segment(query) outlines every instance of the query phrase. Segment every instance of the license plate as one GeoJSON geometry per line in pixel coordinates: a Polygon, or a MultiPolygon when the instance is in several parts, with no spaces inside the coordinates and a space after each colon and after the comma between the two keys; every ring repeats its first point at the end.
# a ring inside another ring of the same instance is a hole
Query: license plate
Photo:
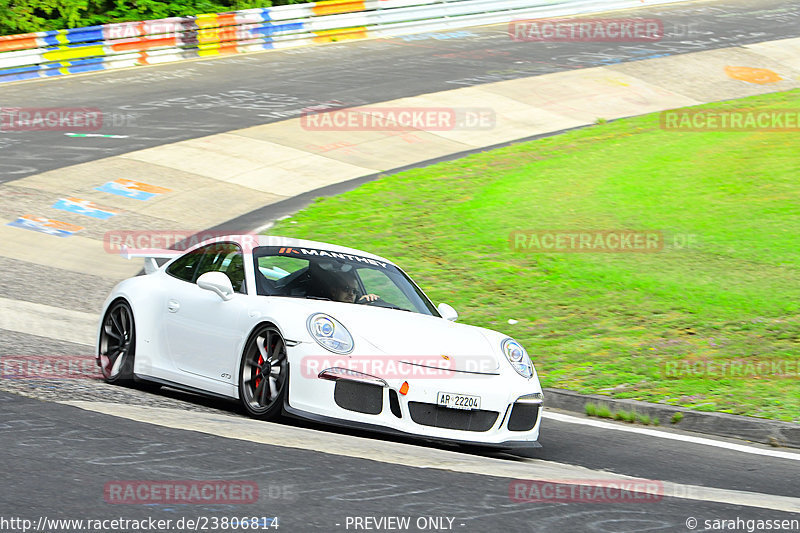
{"type": "Polygon", "coordinates": [[[480,397],[476,396],[442,392],[437,393],[437,404],[442,407],[467,410],[475,410],[480,409],[480,397]]]}

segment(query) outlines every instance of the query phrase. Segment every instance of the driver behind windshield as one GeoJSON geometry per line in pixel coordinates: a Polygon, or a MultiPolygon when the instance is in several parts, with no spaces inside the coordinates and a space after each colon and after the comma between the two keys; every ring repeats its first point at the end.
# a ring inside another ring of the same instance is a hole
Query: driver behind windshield
{"type": "MultiPolygon", "coordinates": [[[[359,287],[358,282],[355,276],[352,272],[338,272],[330,274],[329,296],[331,300],[349,303],[355,303],[359,292],[359,287]]],[[[373,294],[367,294],[358,298],[358,303],[366,303],[378,300],[380,296],[373,294]]]]}

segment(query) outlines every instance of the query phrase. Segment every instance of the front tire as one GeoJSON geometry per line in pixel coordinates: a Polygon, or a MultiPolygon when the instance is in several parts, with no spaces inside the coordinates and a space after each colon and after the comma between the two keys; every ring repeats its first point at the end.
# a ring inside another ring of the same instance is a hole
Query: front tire
{"type": "Polygon", "coordinates": [[[245,347],[239,373],[239,395],[241,403],[250,416],[267,420],[273,420],[279,416],[288,390],[288,365],[285,341],[277,328],[271,325],[261,325],[253,334],[245,347]]]}
{"type": "Polygon", "coordinates": [[[103,319],[103,323],[100,335],[98,349],[101,371],[106,382],[116,384],[132,384],[136,342],[135,335],[135,324],[132,311],[128,303],[122,299],[111,305],[103,319]]]}

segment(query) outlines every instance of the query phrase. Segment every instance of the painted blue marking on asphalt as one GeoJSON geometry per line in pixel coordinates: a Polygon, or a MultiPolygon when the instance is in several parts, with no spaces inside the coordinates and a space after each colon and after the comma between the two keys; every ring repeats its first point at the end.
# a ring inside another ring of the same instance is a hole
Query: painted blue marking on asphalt
{"type": "Polygon", "coordinates": [[[116,213],[112,211],[107,211],[96,207],[92,207],[92,203],[87,201],[79,202],[67,199],[61,198],[52,205],[53,208],[87,216],[103,220],[106,220],[114,216],[116,213]]]}
{"type": "Polygon", "coordinates": [[[35,231],[59,237],[71,237],[76,232],[50,227],[46,227],[43,223],[21,217],[14,221],[6,224],[8,226],[35,231]]]}
{"type": "Polygon", "coordinates": [[[109,193],[133,199],[145,201],[153,198],[157,194],[137,190],[112,182],[108,182],[101,186],[94,189],[96,190],[109,193]]]}

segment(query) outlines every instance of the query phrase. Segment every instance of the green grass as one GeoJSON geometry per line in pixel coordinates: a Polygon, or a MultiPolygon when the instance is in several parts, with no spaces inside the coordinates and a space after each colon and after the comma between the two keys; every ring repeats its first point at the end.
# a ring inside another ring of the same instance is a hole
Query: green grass
{"type": "Polygon", "coordinates": [[[614,413],[613,417],[615,420],[629,422],[631,423],[635,421],[635,415],[633,412],[629,412],[624,410],[619,410],[614,413]]]}
{"type": "Polygon", "coordinates": [[[648,415],[622,409],[612,411],[606,404],[597,404],[590,402],[585,405],[585,411],[588,416],[611,419],[631,423],[637,422],[643,425],[659,425],[659,418],[652,418],[648,415]]]}
{"type": "MultiPolygon", "coordinates": [[[[561,135],[516,145],[386,177],[339,196],[323,199],[273,228],[269,233],[325,241],[367,250],[397,261],[436,302],[447,301],[460,312],[460,321],[503,331],[521,341],[532,357],[544,386],[671,404],[691,408],[800,422],[800,378],[797,374],[800,343],[800,142],[797,132],[675,132],[660,129],[657,114],[596,125],[561,135]],[[508,241],[512,230],[655,230],[666,235],[665,250],[655,253],[537,253],[513,251],[508,241]],[[706,361],[718,366],[729,362],[790,362],[794,375],[724,375],[665,371],[665,364],[706,361]],[[678,246],[687,235],[693,235],[693,247],[678,246]]],[[[800,90],[702,107],[767,107],[800,109],[800,90]]]]}

